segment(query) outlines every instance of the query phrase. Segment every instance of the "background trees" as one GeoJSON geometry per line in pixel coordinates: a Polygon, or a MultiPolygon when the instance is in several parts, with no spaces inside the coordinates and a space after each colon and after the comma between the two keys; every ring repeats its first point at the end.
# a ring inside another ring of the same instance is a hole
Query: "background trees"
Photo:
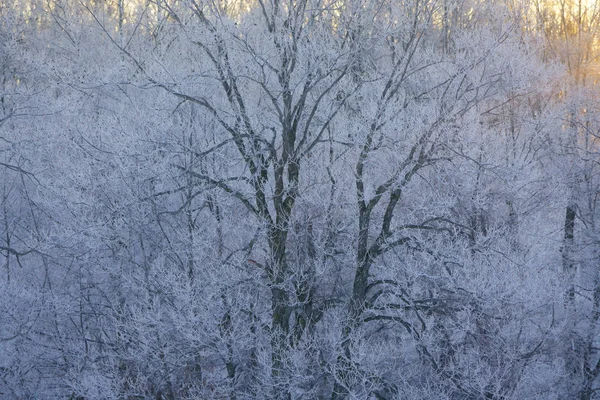
{"type": "Polygon", "coordinates": [[[493,2],[377,1],[270,1],[222,3],[162,0],[145,2],[21,2],[0,9],[1,42],[0,167],[2,286],[0,396],[16,398],[391,398],[593,398],[600,369],[597,362],[596,99],[591,85],[595,80],[594,7],[493,2]]]}

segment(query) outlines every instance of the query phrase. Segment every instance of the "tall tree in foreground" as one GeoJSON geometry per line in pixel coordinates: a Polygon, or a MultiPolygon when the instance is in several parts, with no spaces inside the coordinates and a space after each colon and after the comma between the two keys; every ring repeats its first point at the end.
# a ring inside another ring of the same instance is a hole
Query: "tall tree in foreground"
{"type": "MultiPolygon", "coordinates": [[[[337,16],[340,4],[307,0],[299,2],[259,2],[251,12],[232,16],[215,4],[201,4],[191,1],[179,6],[163,3],[178,32],[176,47],[170,43],[162,49],[165,59],[178,56],[174,51],[185,50],[196,70],[186,71],[169,69],[169,76],[123,47],[119,48],[140,71],[151,85],[162,88],[181,102],[190,104],[212,120],[213,141],[203,148],[193,149],[187,162],[176,162],[172,166],[189,178],[186,190],[194,192],[203,187],[211,187],[235,199],[261,228],[260,244],[267,247],[262,259],[249,261],[265,275],[270,292],[271,377],[274,397],[289,396],[290,376],[286,366],[288,351],[296,345],[299,339],[312,331],[319,317],[313,308],[313,277],[300,265],[290,262],[290,232],[299,194],[300,181],[308,158],[326,138],[334,120],[359,84],[348,77],[355,65],[356,44],[336,34],[336,29],[345,30],[337,16]],[[237,165],[225,170],[211,172],[205,167],[207,159],[221,153],[235,159],[237,165]]],[[[189,272],[191,278],[195,275],[193,268],[189,272]]]]}

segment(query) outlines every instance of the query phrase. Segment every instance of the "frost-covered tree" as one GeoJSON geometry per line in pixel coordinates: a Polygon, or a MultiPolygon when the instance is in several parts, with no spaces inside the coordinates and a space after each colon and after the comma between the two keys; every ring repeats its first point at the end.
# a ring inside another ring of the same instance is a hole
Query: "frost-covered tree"
{"type": "Polygon", "coordinates": [[[593,8],[541,8],[541,4],[514,4],[509,2],[325,0],[233,2],[169,1],[80,1],[20,2],[0,7],[0,78],[0,286],[0,398],[280,398],[477,399],[593,398],[598,374],[596,343],[598,296],[595,219],[597,110],[593,92],[581,87],[594,79],[591,31],[593,8]]]}

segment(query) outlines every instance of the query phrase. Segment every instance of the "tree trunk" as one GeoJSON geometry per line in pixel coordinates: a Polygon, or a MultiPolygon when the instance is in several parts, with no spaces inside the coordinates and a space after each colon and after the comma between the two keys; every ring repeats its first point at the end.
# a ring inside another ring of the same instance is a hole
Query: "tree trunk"
{"type": "Polygon", "coordinates": [[[574,301],[574,297],[575,293],[574,288],[574,282],[575,274],[573,256],[574,234],[576,211],[576,206],[574,203],[570,203],[566,208],[564,228],[564,239],[562,251],[563,270],[568,280],[569,288],[567,289],[566,298],[567,303],[571,305],[574,301]]]}

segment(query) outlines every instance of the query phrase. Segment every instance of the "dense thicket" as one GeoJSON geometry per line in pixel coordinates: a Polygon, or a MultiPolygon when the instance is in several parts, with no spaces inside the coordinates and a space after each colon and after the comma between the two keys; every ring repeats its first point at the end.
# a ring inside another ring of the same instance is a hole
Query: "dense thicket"
{"type": "Polygon", "coordinates": [[[599,160],[600,106],[597,95],[599,7],[577,2],[556,3],[460,0],[272,0],[211,2],[163,0],[14,0],[0,5],[0,398],[13,399],[592,399],[599,394],[600,255],[599,160]]]}

